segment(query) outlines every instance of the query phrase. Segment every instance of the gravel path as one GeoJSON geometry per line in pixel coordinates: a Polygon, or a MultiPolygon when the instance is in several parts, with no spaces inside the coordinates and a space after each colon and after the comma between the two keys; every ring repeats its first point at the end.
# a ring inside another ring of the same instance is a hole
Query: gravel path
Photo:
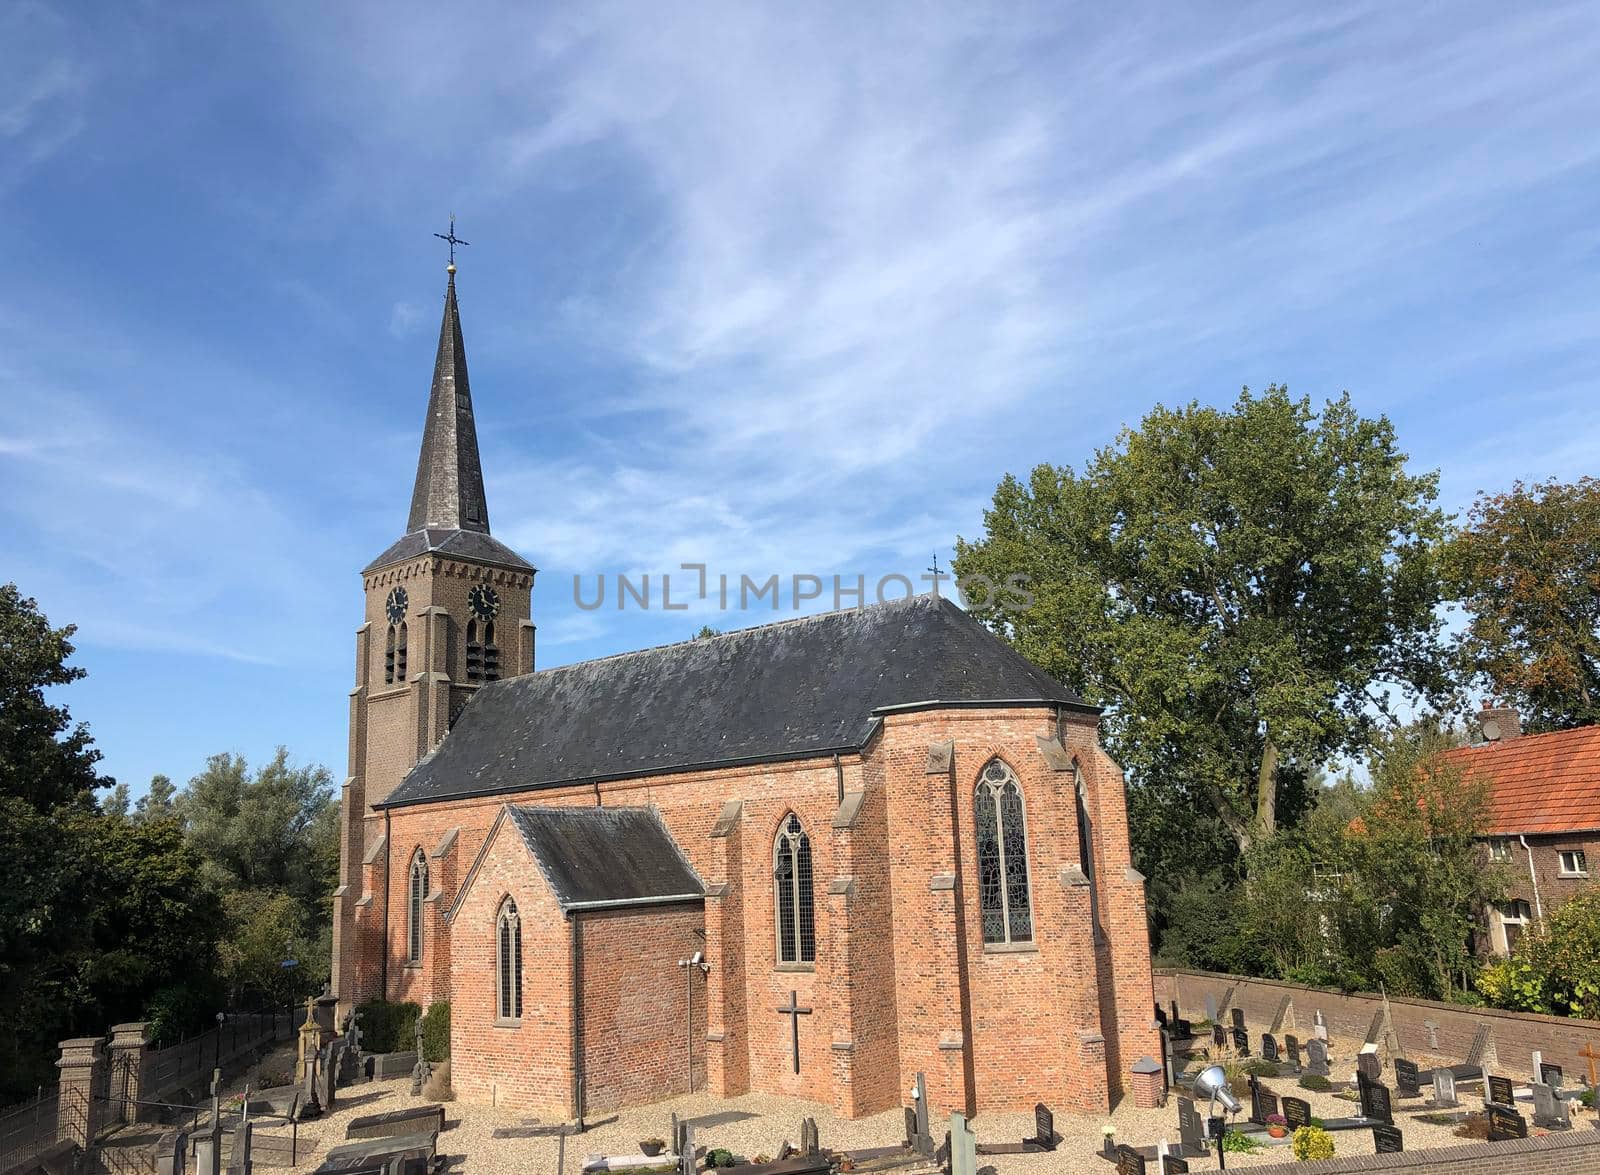
{"type": "MultiPolygon", "coordinates": [[[[782,1141],[798,1142],[801,1117],[815,1117],[823,1145],[837,1150],[896,1144],[903,1136],[903,1114],[897,1109],[859,1120],[839,1120],[827,1106],[765,1095],[749,1095],[728,1099],[698,1093],[600,1118],[585,1134],[567,1138],[565,1172],[574,1175],[591,1154],[636,1154],[640,1138],[668,1136],[671,1114],[695,1120],[699,1144],[727,1148],[742,1156],[775,1155],[782,1141]]],[[[1175,1103],[1159,1110],[1139,1110],[1127,1099],[1108,1117],[1057,1112],[1055,1123],[1062,1142],[1053,1154],[980,1156],[980,1170],[996,1175],[1110,1175],[1112,1166],[1097,1156],[1106,1124],[1114,1126],[1117,1141],[1148,1147],[1163,1138],[1177,1143],[1175,1103]]],[[[458,1172],[557,1175],[559,1140],[553,1137],[495,1138],[497,1129],[557,1125],[517,1111],[453,1102],[446,1105],[446,1129],[439,1141],[441,1153],[452,1157],[451,1170],[458,1172]]],[[[409,1094],[409,1078],[351,1086],[341,1091],[334,1113],[300,1127],[300,1139],[316,1147],[312,1156],[293,1170],[312,1172],[328,1148],[343,1143],[350,1118],[424,1103],[409,1094]]],[[[1452,1127],[1418,1122],[1419,1102],[1394,1100],[1396,1123],[1404,1131],[1406,1150],[1462,1144],[1452,1127]]],[[[1279,1094],[1305,1097],[1316,1118],[1354,1116],[1354,1102],[1299,1088],[1294,1077],[1266,1078],[1265,1085],[1279,1094]]],[[[982,1114],[973,1123],[980,1142],[1017,1141],[1033,1132],[1032,1114],[982,1114]]],[[[1289,1149],[1280,1143],[1253,1154],[1229,1154],[1229,1169],[1291,1160],[1289,1149]]],[[[1333,1135],[1338,1155],[1373,1153],[1371,1131],[1344,1131],[1333,1135]]],[[[256,1072],[293,1068],[292,1051],[286,1065],[281,1051],[256,1066],[256,1072]]],[[[1351,1047],[1335,1040],[1336,1075],[1342,1075],[1351,1047]]],[[[1578,1111],[1575,1117],[1580,1130],[1593,1121],[1593,1113],[1578,1111]]],[[[1465,1089],[1462,1100],[1475,1108],[1482,1103],[1465,1089]]],[[[1519,1106],[1531,1120],[1531,1106],[1519,1106]]],[[[1425,1069],[1432,1060],[1416,1058],[1425,1069]]],[[[228,1092],[242,1089],[242,1078],[228,1092]]]]}

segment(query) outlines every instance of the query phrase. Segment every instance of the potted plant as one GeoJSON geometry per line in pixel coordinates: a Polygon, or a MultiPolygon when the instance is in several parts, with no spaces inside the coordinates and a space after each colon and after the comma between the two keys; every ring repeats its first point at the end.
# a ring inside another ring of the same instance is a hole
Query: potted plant
{"type": "Polygon", "coordinates": [[[1287,1134],[1287,1120],[1282,1114],[1273,1114],[1268,1116],[1266,1122],[1269,1135],[1273,1138],[1284,1138],[1287,1134]]]}
{"type": "Polygon", "coordinates": [[[665,1147],[665,1140],[658,1138],[641,1139],[638,1144],[642,1154],[648,1157],[655,1157],[661,1154],[665,1147]]]}

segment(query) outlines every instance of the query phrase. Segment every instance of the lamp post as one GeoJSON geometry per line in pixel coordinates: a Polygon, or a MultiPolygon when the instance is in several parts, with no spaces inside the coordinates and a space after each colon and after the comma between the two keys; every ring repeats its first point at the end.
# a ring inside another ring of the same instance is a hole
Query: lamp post
{"type": "Polygon", "coordinates": [[[225,1013],[219,1011],[215,1016],[217,1024],[214,1054],[214,1061],[213,1070],[220,1070],[220,1047],[222,1028],[225,1018],[225,1013]]]}
{"type": "Polygon", "coordinates": [[[701,952],[696,951],[691,958],[678,960],[678,965],[685,970],[686,988],[686,1066],[687,1092],[693,1094],[693,1029],[692,1006],[692,979],[695,968],[701,969],[702,974],[709,975],[710,965],[705,962],[701,952]]]}

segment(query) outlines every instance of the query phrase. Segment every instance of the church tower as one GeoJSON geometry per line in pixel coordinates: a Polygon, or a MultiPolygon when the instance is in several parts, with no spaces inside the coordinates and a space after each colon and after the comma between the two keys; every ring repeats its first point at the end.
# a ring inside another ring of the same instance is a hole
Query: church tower
{"type": "Polygon", "coordinates": [[[341,792],[341,881],[335,893],[332,989],[345,1007],[389,993],[396,985],[386,947],[398,910],[389,910],[390,877],[414,866],[394,855],[406,849],[389,844],[386,815],[373,810],[441,740],[482,683],[533,671],[535,629],[530,617],[534,567],[491,535],[452,262],[449,266],[441,329],[406,533],[362,570],[366,616],[356,633],[355,686],[350,695],[349,773],[341,792]]]}

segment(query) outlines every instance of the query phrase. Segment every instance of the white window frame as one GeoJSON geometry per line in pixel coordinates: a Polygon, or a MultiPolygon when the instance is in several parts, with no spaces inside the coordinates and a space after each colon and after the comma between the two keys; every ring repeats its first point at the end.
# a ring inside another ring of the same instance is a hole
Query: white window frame
{"type": "Polygon", "coordinates": [[[1558,850],[1559,871],[1558,875],[1565,878],[1588,877],[1589,873],[1585,850],[1579,849],[1558,850]],[[1573,864],[1569,868],[1569,858],[1573,864]]]}
{"type": "Polygon", "coordinates": [[[1501,837],[1492,839],[1490,843],[1490,857],[1493,862],[1509,862],[1511,858],[1511,843],[1509,839],[1501,837]]]}
{"type": "Polygon", "coordinates": [[[1532,921],[1530,904],[1522,899],[1512,899],[1495,906],[1496,947],[1500,956],[1508,956],[1512,953],[1506,927],[1515,925],[1522,928],[1524,933],[1532,921]],[[1508,909],[1516,912],[1508,915],[1508,909]]]}

